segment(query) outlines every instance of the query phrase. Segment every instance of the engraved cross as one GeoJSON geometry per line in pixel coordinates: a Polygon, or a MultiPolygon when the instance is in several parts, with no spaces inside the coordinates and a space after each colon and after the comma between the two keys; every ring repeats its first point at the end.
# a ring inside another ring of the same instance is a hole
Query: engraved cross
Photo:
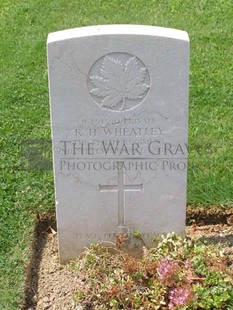
{"type": "Polygon", "coordinates": [[[118,193],[118,226],[125,226],[125,192],[128,191],[142,191],[143,187],[143,184],[134,184],[128,185],[124,184],[124,175],[123,168],[124,162],[117,162],[118,180],[118,184],[116,185],[103,185],[99,184],[99,191],[117,191],[118,193]]]}

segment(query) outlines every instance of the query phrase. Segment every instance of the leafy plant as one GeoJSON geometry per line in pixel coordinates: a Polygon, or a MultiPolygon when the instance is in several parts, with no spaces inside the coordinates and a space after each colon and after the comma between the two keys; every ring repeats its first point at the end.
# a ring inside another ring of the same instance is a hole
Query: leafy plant
{"type": "Polygon", "coordinates": [[[230,309],[233,295],[233,278],[232,267],[229,263],[223,249],[219,246],[207,245],[195,240],[180,237],[173,233],[171,234],[163,235],[157,247],[143,252],[144,254],[141,259],[137,259],[116,249],[116,253],[112,254],[107,248],[100,245],[94,245],[87,249],[84,255],[77,260],[75,270],[85,274],[86,281],[79,292],[78,296],[82,296],[82,305],[91,304],[93,309],[114,309],[161,309],[184,310],[217,309],[226,310],[230,309]]]}

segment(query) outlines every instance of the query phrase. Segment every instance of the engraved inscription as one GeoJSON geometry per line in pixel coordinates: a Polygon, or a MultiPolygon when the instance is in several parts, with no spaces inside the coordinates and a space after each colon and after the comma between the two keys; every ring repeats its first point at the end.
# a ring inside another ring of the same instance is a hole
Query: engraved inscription
{"type": "Polygon", "coordinates": [[[144,64],[136,57],[132,55],[124,53],[112,53],[104,56],[97,61],[92,67],[89,73],[89,91],[93,99],[99,106],[109,110],[118,112],[128,110],[134,108],[140,104],[146,96],[150,87],[150,80],[148,71],[144,64]],[[100,67],[98,67],[98,63],[100,63],[100,67]]]}
{"type": "Polygon", "coordinates": [[[123,168],[124,162],[117,162],[118,180],[118,184],[116,185],[103,185],[99,184],[99,190],[102,191],[117,191],[118,193],[118,227],[122,227],[125,226],[125,191],[142,191],[143,187],[143,184],[139,184],[129,185],[124,184],[124,172],[123,168]]]}
{"type": "MultiPolygon", "coordinates": [[[[104,241],[109,241],[107,240],[111,239],[115,240],[116,238],[116,233],[110,232],[104,232],[101,234],[93,232],[89,233],[76,233],[75,238],[81,240],[81,239],[86,240],[86,239],[91,240],[104,241]]],[[[140,234],[143,239],[146,238],[154,238],[158,235],[155,233],[142,232],[141,234],[140,234]]],[[[133,235],[130,236],[134,237],[133,235]]]]}

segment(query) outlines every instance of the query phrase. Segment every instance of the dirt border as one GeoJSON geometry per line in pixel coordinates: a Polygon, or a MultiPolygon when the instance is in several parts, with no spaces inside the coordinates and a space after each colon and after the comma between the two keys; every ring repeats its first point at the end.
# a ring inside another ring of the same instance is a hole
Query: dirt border
{"type": "Polygon", "coordinates": [[[46,232],[51,228],[56,230],[56,221],[55,214],[45,213],[41,214],[37,214],[36,219],[34,231],[32,241],[30,248],[30,253],[28,265],[26,267],[26,275],[24,288],[23,301],[20,310],[26,310],[32,307],[32,310],[35,304],[34,297],[38,289],[38,272],[40,267],[40,263],[42,256],[43,250],[47,240],[46,232]]]}
{"type": "MultiPolygon", "coordinates": [[[[188,226],[193,224],[202,225],[207,225],[226,224],[228,223],[230,218],[232,217],[233,219],[233,207],[217,206],[187,206],[186,217],[186,225],[188,226]]],[[[232,224],[233,226],[233,222],[232,220],[232,224]]]]}

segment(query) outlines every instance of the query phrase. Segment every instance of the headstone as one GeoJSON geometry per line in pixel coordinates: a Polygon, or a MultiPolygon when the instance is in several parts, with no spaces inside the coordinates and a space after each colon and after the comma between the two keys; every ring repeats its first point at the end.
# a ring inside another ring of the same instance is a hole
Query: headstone
{"type": "Polygon", "coordinates": [[[139,234],[146,245],[151,246],[154,235],[169,232],[184,233],[185,228],[186,200],[187,148],[188,92],[189,60],[189,41],[187,33],[183,31],[149,26],[129,25],[107,25],[78,28],[52,33],[48,37],[48,60],[55,184],[60,260],[65,262],[77,256],[84,248],[93,243],[102,242],[107,245],[116,242],[128,251],[134,251],[141,248],[141,241],[135,237],[139,234]]]}

